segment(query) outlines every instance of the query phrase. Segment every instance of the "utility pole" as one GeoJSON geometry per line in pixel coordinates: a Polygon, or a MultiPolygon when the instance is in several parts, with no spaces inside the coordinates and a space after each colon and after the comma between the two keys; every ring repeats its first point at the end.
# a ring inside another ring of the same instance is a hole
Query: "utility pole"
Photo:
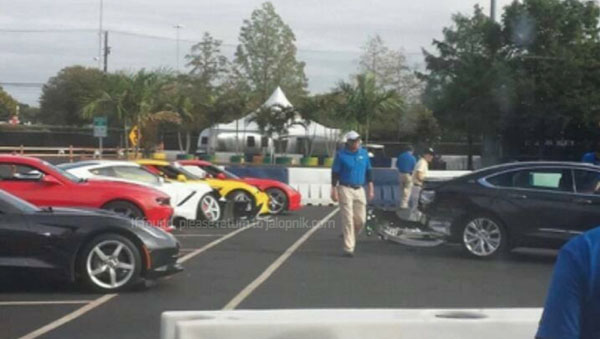
{"type": "Polygon", "coordinates": [[[491,20],[495,22],[496,20],[496,0],[491,0],[490,9],[490,16],[491,20]]]}
{"type": "Polygon", "coordinates": [[[180,24],[176,24],[178,25],[173,26],[176,30],[176,69],[179,74],[180,62],[179,58],[180,44],[180,29],[184,27],[184,26],[180,24]]]}
{"type": "Polygon", "coordinates": [[[99,21],[98,39],[99,37],[98,45],[99,43],[98,50],[98,56],[97,54],[98,62],[98,68],[100,69],[102,66],[102,44],[103,24],[103,0],[100,0],[99,21]]]}
{"type": "Polygon", "coordinates": [[[108,67],[108,56],[110,53],[110,49],[111,49],[108,44],[108,37],[109,33],[110,32],[106,31],[104,33],[104,52],[103,57],[104,65],[103,69],[104,73],[107,73],[108,67]]]}

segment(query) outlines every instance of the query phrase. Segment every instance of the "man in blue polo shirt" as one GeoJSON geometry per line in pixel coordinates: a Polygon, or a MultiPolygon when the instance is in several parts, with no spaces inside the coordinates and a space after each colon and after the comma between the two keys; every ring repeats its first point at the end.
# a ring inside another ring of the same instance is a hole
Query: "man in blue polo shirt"
{"type": "Polygon", "coordinates": [[[408,209],[408,204],[412,189],[413,183],[412,177],[415,166],[417,161],[413,154],[414,150],[412,146],[407,146],[404,152],[398,155],[397,159],[396,166],[399,172],[399,198],[400,208],[408,209]]]}
{"type": "Polygon", "coordinates": [[[356,241],[356,237],[360,232],[366,221],[366,209],[367,199],[372,200],[374,196],[374,189],[371,170],[371,164],[367,151],[360,146],[360,136],[356,131],[351,131],[346,134],[346,143],[345,147],[337,152],[332,168],[332,185],[331,196],[332,200],[339,203],[343,232],[344,243],[343,247],[344,255],[350,257],[354,255],[356,241]],[[368,188],[367,197],[363,187],[368,182],[368,188]]]}
{"type": "Polygon", "coordinates": [[[600,226],[569,241],[559,252],[540,325],[536,337],[538,339],[600,339],[600,226]]]}
{"type": "Polygon", "coordinates": [[[586,163],[590,163],[595,165],[600,166],[600,139],[598,142],[597,140],[595,147],[595,151],[586,153],[582,158],[582,162],[586,163]]]}

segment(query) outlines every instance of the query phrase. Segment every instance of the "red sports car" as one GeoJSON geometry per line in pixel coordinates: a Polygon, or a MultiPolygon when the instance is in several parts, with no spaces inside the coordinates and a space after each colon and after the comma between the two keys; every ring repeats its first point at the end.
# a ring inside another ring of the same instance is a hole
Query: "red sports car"
{"type": "Polygon", "coordinates": [[[255,186],[264,191],[269,195],[270,201],[270,209],[272,214],[279,214],[286,210],[291,211],[301,209],[301,194],[290,186],[282,182],[276,180],[270,179],[246,177],[241,178],[232,173],[218,167],[207,161],[201,160],[181,160],[176,162],[194,174],[201,176],[205,175],[214,178],[220,179],[239,180],[251,185],[255,186]]]}
{"type": "Polygon", "coordinates": [[[119,182],[81,179],[40,159],[20,156],[0,156],[0,188],[36,205],[42,206],[82,207],[107,209],[134,219],[144,219],[153,225],[169,230],[173,211],[169,197],[163,193],[154,189],[138,185],[119,182]]]}

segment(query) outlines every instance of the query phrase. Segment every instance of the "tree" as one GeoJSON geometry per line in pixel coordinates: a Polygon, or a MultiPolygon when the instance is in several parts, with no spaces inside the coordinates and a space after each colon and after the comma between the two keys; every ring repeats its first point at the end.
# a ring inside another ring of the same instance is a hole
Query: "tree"
{"type": "Polygon", "coordinates": [[[469,146],[468,157],[469,168],[472,168],[473,144],[475,139],[483,134],[494,135],[498,133],[498,124],[503,107],[502,102],[511,98],[509,71],[501,53],[503,44],[500,26],[485,16],[479,6],[475,6],[474,15],[469,17],[459,14],[453,16],[453,26],[443,29],[443,40],[434,40],[433,44],[437,50],[436,54],[424,51],[428,73],[424,77],[427,82],[425,97],[427,106],[432,109],[436,118],[445,126],[465,134],[469,146]]]}
{"type": "Polygon", "coordinates": [[[88,68],[81,66],[73,66],[62,69],[57,75],[53,77],[43,86],[40,101],[39,121],[48,124],[71,125],[82,125],[90,123],[91,119],[82,115],[82,110],[86,103],[92,98],[98,97],[103,92],[104,78],[104,74],[96,68],[88,68]]]}
{"type": "MultiPolygon", "coordinates": [[[[89,99],[83,110],[83,116],[89,119],[94,116],[104,115],[108,115],[110,120],[110,113],[118,121],[123,124],[124,130],[127,131],[129,126],[136,125],[140,127],[142,131],[142,137],[145,133],[142,124],[143,120],[152,114],[162,111],[158,102],[159,94],[163,86],[173,77],[166,71],[162,70],[150,72],[143,69],[133,74],[118,73],[107,76],[104,90],[100,92],[97,96],[89,99]]],[[[125,136],[125,143],[127,149],[128,147],[128,140],[125,136]]],[[[136,145],[136,153],[137,153],[139,145],[136,145]]]]}
{"type": "Polygon", "coordinates": [[[5,121],[5,122],[18,113],[18,106],[20,105],[16,99],[15,99],[9,94],[0,86],[0,120],[5,121]]]}
{"type": "Polygon", "coordinates": [[[276,104],[270,107],[262,107],[256,111],[251,119],[253,121],[257,124],[262,134],[272,139],[275,144],[275,152],[285,152],[286,147],[284,142],[287,137],[287,130],[290,125],[290,122],[294,119],[298,112],[291,106],[284,106],[276,104]]]}
{"type": "Polygon", "coordinates": [[[334,129],[341,130],[349,130],[353,125],[343,118],[344,114],[344,98],[340,93],[332,92],[308,97],[299,102],[298,111],[301,117],[300,124],[306,129],[305,144],[305,156],[311,156],[314,149],[314,141],[317,136],[309,134],[311,121],[315,121],[331,129],[326,137],[327,139],[326,146],[328,155],[332,157],[335,153],[338,141],[340,136],[339,132],[335,132],[334,129]]]}
{"type": "Polygon", "coordinates": [[[235,55],[235,63],[241,78],[245,81],[252,92],[260,102],[264,102],[276,87],[280,86],[293,101],[306,95],[307,79],[304,73],[305,63],[296,59],[297,49],[295,45],[295,36],[291,29],[275,11],[274,7],[270,2],[262,3],[260,8],[253,11],[250,19],[244,21],[239,37],[239,43],[235,55]]]}
{"type": "Polygon", "coordinates": [[[370,74],[360,74],[355,77],[354,83],[340,82],[338,86],[338,91],[344,98],[344,114],[342,118],[354,125],[355,129],[364,131],[366,144],[369,142],[371,122],[386,113],[388,113],[401,108],[402,100],[394,90],[388,90],[377,87],[374,77],[370,74]]]}
{"type": "Polygon", "coordinates": [[[192,46],[190,53],[186,57],[188,67],[191,67],[190,75],[196,80],[196,84],[205,88],[214,87],[227,75],[228,71],[229,63],[226,57],[221,54],[222,41],[215,39],[207,32],[203,36],[203,40],[192,46]]]}
{"type": "Polygon", "coordinates": [[[527,0],[513,3],[506,8],[503,22],[507,53],[514,80],[515,98],[511,105],[511,110],[504,115],[502,123],[503,132],[510,148],[520,151],[528,140],[538,145],[538,157],[546,156],[545,146],[547,141],[560,139],[577,140],[588,137],[590,130],[597,133],[600,116],[600,95],[598,91],[600,74],[600,64],[597,60],[600,56],[599,20],[600,8],[593,2],[584,2],[573,0],[527,0]]]}

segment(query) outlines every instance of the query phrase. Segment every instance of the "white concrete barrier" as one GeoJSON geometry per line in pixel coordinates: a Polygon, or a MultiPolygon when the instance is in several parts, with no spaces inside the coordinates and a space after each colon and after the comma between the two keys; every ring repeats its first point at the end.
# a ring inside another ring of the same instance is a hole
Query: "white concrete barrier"
{"type": "Polygon", "coordinates": [[[302,205],[331,205],[335,203],[330,199],[331,185],[331,169],[327,168],[296,168],[292,167],[288,169],[289,181],[289,185],[300,192],[302,196],[302,205]]]}
{"type": "MultiPolygon", "coordinates": [[[[289,181],[289,185],[300,192],[302,196],[302,205],[332,205],[335,203],[330,199],[331,181],[331,169],[327,168],[302,168],[288,167],[289,181]]],[[[427,180],[436,181],[446,180],[470,173],[469,171],[430,171],[427,180]]],[[[397,190],[397,186],[394,187],[390,186],[385,188],[387,190],[397,190]]],[[[385,195],[391,198],[391,192],[387,192],[385,195]]],[[[377,177],[374,182],[377,184],[377,177]]],[[[390,169],[389,171],[395,171],[390,169]]]]}
{"type": "Polygon", "coordinates": [[[532,339],[535,335],[542,309],[505,309],[362,309],[275,310],[255,311],[246,310],[236,311],[200,311],[168,312],[162,313],[161,339],[203,339],[207,338],[230,339],[273,339],[277,338],[294,339],[364,339],[478,339],[532,339]]]}

